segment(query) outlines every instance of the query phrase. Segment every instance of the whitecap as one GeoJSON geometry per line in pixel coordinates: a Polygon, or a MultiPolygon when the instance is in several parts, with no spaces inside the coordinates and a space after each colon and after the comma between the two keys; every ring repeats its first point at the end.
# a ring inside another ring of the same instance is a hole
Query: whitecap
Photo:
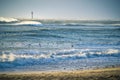
{"type": "Polygon", "coordinates": [[[115,54],[119,53],[119,50],[118,49],[108,49],[106,52],[106,54],[114,54],[117,53],[115,54]]]}
{"type": "Polygon", "coordinates": [[[0,54],[0,62],[11,62],[15,60],[15,55],[13,53],[7,52],[2,52],[2,54],[0,54]]]}
{"type": "Polygon", "coordinates": [[[38,59],[43,58],[46,59],[44,58],[49,58],[50,56],[46,54],[33,54],[35,55],[27,54],[19,54],[21,55],[16,55],[16,58],[20,58],[29,59],[29,58],[34,59],[38,59]]]}
{"type": "Polygon", "coordinates": [[[12,18],[0,17],[0,22],[7,22],[5,23],[10,22],[17,22],[18,20],[14,18],[12,18]]]}
{"type": "Polygon", "coordinates": [[[37,60],[42,59],[53,59],[51,58],[58,59],[69,59],[67,58],[72,59],[76,59],[85,58],[100,57],[114,56],[119,57],[120,53],[119,55],[120,50],[118,49],[107,49],[100,51],[102,50],[90,49],[65,49],[61,50],[58,50],[50,52],[49,51],[45,53],[46,52],[37,52],[37,53],[33,51],[33,53],[36,53],[34,54],[30,54],[30,52],[28,52],[28,55],[26,51],[24,54],[20,53],[19,54],[17,53],[6,52],[2,52],[2,54],[0,56],[0,62],[11,62],[17,59],[22,59],[20,60],[24,59],[22,60],[27,59],[33,59],[37,60]]]}
{"type": "Polygon", "coordinates": [[[42,23],[41,22],[33,21],[21,21],[21,22],[14,24],[17,25],[22,25],[35,26],[42,26],[42,23]]]}

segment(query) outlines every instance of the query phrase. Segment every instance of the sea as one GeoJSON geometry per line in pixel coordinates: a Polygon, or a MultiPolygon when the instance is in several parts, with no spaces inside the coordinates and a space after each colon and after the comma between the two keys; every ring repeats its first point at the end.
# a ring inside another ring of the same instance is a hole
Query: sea
{"type": "Polygon", "coordinates": [[[79,70],[92,69],[110,67],[115,67],[120,66],[120,21],[104,20],[99,21],[91,20],[39,20],[35,20],[17,19],[13,19],[9,18],[9,19],[5,18],[5,19],[0,20],[0,72],[10,72],[41,71],[64,71],[79,70]]]}

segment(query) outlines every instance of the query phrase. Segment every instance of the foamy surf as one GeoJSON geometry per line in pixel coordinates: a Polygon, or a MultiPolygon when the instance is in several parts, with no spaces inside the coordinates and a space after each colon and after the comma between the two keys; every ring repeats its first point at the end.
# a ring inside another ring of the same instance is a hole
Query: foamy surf
{"type": "Polygon", "coordinates": [[[101,22],[100,24],[104,24],[101,27],[98,22],[94,22],[89,25],[85,26],[83,25],[90,24],[89,23],[75,22],[60,21],[62,22],[35,20],[20,20],[16,22],[6,22],[0,23],[0,71],[6,71],[10,70],[11,71],[15,71],[20,70],[18,71],[31,70],[59,70],[70,69],[70,70],[82,68],[101,67],[109,66],[114,65],[112,66],[120,65],[120,27],[118,26],[114,26],[111,24],[119,24],[119,22],[108,22],[101,22]],[[44,27],[38,27],[42,25],[40,24],[44,24],[44,27]]]}
{"type": "Polygon", "coordinates": [[[17,22],[18,20],[14,18],[12,18],[0,17],[0,22],[7,22],[5,23],[12,22],[17,22]]]}
{"type": "Polygon", "coordinates": [[[20,60],[27,59],[62,59],[60,60],[65,59],[75,59],[88,58],[103,57],[111,56],[116,57],[118,56],[119,58],[120,54],[120,50],[118,49],[106,49],[108,50],[104,49],[106,50],[102,49],[104,50],[90,49],[63,49],[65,50],[50,51],[43,52],[37,51],[37,54],[34,50],[30,52],[30,51],[27,52],[26,50],[25,52],[23,51],[20,53],[4,52],[3,51],[0,55],[0,62],[9,62],[13,61],[17,59],[22,59],[20,60]]]}
{"type": "Polygon", "coordinates": [[[22,25],[35,26],[42,26],[43,24],[39,22],[35,21],[21,21],[21,22],[14,24],[17,25],[22,25]]]}

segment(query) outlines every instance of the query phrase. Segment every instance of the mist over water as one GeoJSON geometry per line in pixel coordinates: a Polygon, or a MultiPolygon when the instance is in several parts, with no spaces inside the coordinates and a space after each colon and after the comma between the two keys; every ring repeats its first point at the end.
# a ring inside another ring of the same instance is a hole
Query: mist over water
{"type": "Polygon", "coordinates": [[[120,26],[120,22],[118,21],[67,21],[63,20],[59,21],[51,20],[52,21],[35,20],[33,21],[29,20],[29,21],[13,19],[6,20],[4,19],[5,20],[0,20],[0,71],[4,72],[5,71],[22,71],[24,70],[29,71],[33,71],[60,70],[67,70],[86,69],[98,67],[115,66],[119,66],[120,64],[120,26]]]}

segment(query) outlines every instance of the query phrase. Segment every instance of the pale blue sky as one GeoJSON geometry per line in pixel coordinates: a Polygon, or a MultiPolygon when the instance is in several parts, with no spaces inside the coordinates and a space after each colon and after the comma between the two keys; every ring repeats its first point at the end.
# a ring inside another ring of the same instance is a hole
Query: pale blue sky
{"type": "Polygon", "coordinates": [[[98,20],[105,19],[120,20],[120,0],[0,0],[0,16],[7,17],[27,18],[30,18],[30,14],[32,10],[34,13],[34,18],[54,19],[91,19],[89,20],[93,19],[98,20]]]}

